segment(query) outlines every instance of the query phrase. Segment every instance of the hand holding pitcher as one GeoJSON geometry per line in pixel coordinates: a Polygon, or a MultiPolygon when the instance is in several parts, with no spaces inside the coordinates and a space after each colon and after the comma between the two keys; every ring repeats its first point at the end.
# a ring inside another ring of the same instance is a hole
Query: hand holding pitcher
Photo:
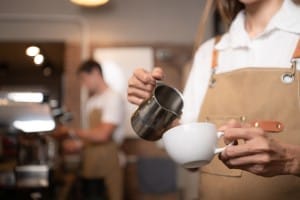
{"type": "Polygon", "coordinates": [[[154,89],[156,85],[156,81],[158,80],[162,80],[164,75],[163,69],[159,68],[154,68],[152,72],[148,72],[143,69],[140,68],[135,70],[133,76],[129,79],[128,84],[128,88],[127,93],[128,97],[127,97],[129,102],[133,104],[140,105],[143,101],[151,96],[154,89]]]}

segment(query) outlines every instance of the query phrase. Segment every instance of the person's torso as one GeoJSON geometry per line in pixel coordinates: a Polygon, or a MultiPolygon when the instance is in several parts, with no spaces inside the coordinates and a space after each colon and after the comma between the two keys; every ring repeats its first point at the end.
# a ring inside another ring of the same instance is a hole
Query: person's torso
{"type": "Polygon", "coordinates": [[[195,56],[193,67],[187,82],[184,93],[184,101],[185,103],[182,117],[181,119],[182,123],[196,122],[207,90],[211,73],[212,50],[217,49],[218,51],[218,61],[219,65],[215,72],[217,74],[229,72],[245,68],[283,68],[288,69],[290,66],[290,60],[300,36],[300,6],[293,5],[290,0],[285,0],[284,4],[279,12],[272,20],[264,32],[252,39],[248,36],[244,25],[245,17],[243,12],[240,13],[231,25],[229,32],[222,36],[222,40],[215,45],[213,39],[205,43],[200,47],[195,56]]]}
{"type": "MultiPolygon", "coordinates": [[[[105,142],[97,142],[85,141],[85,146],[83,150],[82,170],[81,175],[86,178],[100,178],[104,177],[113,170],[119,167],[118,158],[118,148],[116,143],[112,140],[105,142]]],[[[87,101],[86,108],[86,113],[89,130],[95,128],[101,123],[103,123],[103,116],[105,107],[108,104],[106,103],[112,99],[109,98],[115,98],[114,96],[115,94],[109,88],[105,93],[100,95],[96,95],[92,97],[87,101]]],[[[116,135],[116,132],[112,133],[116,135]]]]}
{"type": "MultiPolygon", "coordinates": [[[[224,73],[212,74],[211,80],[204,99],[199,117],[199,121],[209,121],[214,123],[218,126],[224,124],[231,119],[235,119],[244,123],[253,123],[259,126],[267,121],[272,123],[270,136],[278,139],[283,142],[293,144],[300,145],[300,98],[299,94],[300,72],[296,70],[295,64],[292,68],[271,67],[245,68],[224,73]],[[286,75],[290,75],[291,82],[287,82],[282,78],[286,75]]],[[[248,199],[276,199],[280,200],[287,199],[300,199],[300,178],[291,175],[279,176],[268,178],[261,177],[239,170],[228,169],[217,157],[210,164],[202,168],[200,185],[201,199],[231,199],[248,199]]],[[[220,141],[219,145],[225,145],[220,141]]],[[[298,67],[300,64],[300,60],[298,60],[298,67]]]]}
{"type": "MultiPolygon", "coordinates": [[[[111,108],[110,103],[108,103],[114,99],[120,99],[121,97],[117,92],[110,88],[106,89],[104,93],[92,96],[87,100],[85,108],[86,123],[89,129],[90,128],[94,127],[98,124],[102,122],[107,123],[105,122],[111,123],[110,121],[106,121],[106,116],[111,112],[117,112],[114,110],[109,111],[111,110],[109,109],[120,109],[116,111],[119,112],[123,118],[125,114],[123,109],[115,108],[111,108]]],[[[123,141],[124,135],[124,122],[122,121],[123,122],[118,122],[117,126],[112,136],[113,141],[119,144],[123,141]]]]}

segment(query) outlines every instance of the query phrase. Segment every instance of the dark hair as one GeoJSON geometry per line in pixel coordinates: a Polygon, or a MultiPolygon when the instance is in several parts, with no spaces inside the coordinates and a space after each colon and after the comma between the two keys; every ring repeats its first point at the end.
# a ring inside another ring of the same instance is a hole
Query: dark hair
{"type": "Polygon", "coordinates": [[[216,0],[217,7],[220,14],[221,15],[224,22],[227,26],[229,26],[239,12],[245,8],[245,5],[237,0],[216,0]]]}
{"type": "Polygon", "coordinates": [[[94,60],[90,59],[85,61],[80,65],[80,66],[77,71],[77,74],[84,73],[91,73],[94,69],[98,70],[98,71],[102,77],[102,68],[100,64],[94,60]]]}
{"type": "Polygon", "coordinates": [[[206,3],[204,8],[203,13],[201,16],[200,22],[198,27],[198,31],[194,47],[195,52],[196,51],[201,43],[204,37],[206,26],[208,19],[212,12],[214,12],[216,8],[218,12],[219,13],[224,24],[226,29],[228,29],[230,25],[238,13],[245,8],[245,5],[238,0],[206,0],[206,3]]]}

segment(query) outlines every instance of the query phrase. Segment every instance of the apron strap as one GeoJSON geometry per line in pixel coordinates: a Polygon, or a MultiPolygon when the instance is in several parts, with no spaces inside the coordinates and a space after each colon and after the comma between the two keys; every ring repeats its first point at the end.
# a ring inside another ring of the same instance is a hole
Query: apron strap
{"type": "Polygon", "coordinates": [[[214,44],[214,48],[212,54],[212,62],[211,66],[214,70],[218,65],[218,51],[215,47],[216,44],[220,41],[222,36],[220,35],[218,36],[216,36],[215,39],[214,44]]]}
{"type": "Polygon", "coordinates": [[[283,131],[284,129],[284,124],[278,121],[271,121],[263,120],[259,121],[259,120],[257,121],[251,121],[250,124],[252,127],[261,128],[265,131],[268,132],[278,133],[283,131]]]}
{"type": "Polygon", "coordinates": [[[297,44],[295,51],[294,49],[293,58],[292,56],[293,59],[298,58],[300,58],[300,38],[297,44]]]}

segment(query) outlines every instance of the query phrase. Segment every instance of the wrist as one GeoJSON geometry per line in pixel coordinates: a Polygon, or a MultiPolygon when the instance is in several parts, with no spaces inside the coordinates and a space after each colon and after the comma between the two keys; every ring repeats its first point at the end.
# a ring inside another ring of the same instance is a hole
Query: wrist
{"type": "Polygon", "coordinates": [[[287,165],[288,170],[288,174],[298,176],[300,177],[300,146],[298,145],[288,145],[287,149],[288,159],[289,161],[287,165]]]}
{"type": "Polygon", "coordinates": [[[76,132],[72,129],[71,128],[68,132],[68,136],[73,139],[76,139],[77,137],[77,136],[76,132]]]}
{"type": "Polygon", "coordinates": [[[87,132],[83,130],[79,130],[75,131],[75,132],[77,136],[78,137],[82,139],[86,139],[87,137],[87,132]]]}

